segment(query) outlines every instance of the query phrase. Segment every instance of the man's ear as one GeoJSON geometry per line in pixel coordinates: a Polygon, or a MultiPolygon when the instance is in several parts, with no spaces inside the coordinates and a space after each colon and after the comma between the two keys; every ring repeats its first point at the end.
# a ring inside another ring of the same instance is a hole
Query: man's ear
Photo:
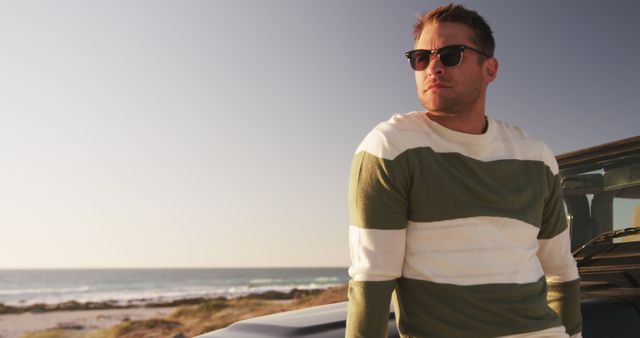
{"type": "Polygon", "coordinates": [[[494,57],[492,57],[484,61],[484,72],[486,85],[494,81],[497,75],[498,70],[499,66],[498,60],[494,57]]]}

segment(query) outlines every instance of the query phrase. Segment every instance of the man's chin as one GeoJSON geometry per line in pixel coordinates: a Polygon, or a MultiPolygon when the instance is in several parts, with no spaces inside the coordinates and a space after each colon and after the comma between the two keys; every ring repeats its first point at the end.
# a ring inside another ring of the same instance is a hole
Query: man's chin
{"type": "Polygon", "coordinates": [[[441,103],[427,102],[423,102],[423,105],[427,111],[432,112],[436,112],[440,113],[444,115],[454,115],[454,109],[452,109],[451,105],[449,105],[441,103]]]}
{"type": "Polygon", "coordinates": [[[426,111],[447,111],[450,106],[446,101],[440,98],[428,97],[427,97],[423,99],[422,98],[421,102],[423,106],[428,110],[426,111]]]}

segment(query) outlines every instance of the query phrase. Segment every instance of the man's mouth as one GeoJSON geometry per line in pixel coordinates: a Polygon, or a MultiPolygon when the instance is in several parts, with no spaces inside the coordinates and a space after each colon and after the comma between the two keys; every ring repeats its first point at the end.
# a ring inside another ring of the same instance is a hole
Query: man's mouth
{"type": "Polygon", "coordinates": [[[450,88],[450,86],[440,83],[432,83],[427,86],[426,91],[437,90],[448,88],[450,88]]]}

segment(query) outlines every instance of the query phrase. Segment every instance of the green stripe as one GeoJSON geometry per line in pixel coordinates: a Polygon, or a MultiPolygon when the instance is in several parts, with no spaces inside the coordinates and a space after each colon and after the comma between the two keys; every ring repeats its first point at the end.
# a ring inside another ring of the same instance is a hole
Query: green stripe
{"type": "Polygon", "coordinates": [[[403,278],[399,280],[394,301],[399,328],[402,334],[411,337],[451,337],[480,338],[501,336],[541,330],[561,325],[557,314],[546,304],[546,283],[543,277],[535,283],[521,284],[493,284],[462,286],[403,278]]]}
{"type": "Polygon", "coordinates": [[[396,280],[386,281],[355,281],[351,280],[349,283],[348,296],[349,300],[346,333],[345,337],[356,338],[368,338],[387,337],[387,333],[391,295],[396,285],[396,280]]]}
{"type": "Polygon", "coordinates": [[[554,192],[559,180],[542,161],[506,159],[484,162],[456,153],[438,153],[427,147],[409,149],[390,161],[365,152],[356,153],[352,166],[349,199],[351,224],[362,228],[383,229],[398,229],[406,227],[407,220],[422,222],[441,221],[467,217],[488,216],[513,218],[530,224],[539,228],[544,224],[541,238],[551,238],[566,228],[561,193],[554,192]],[[554,208],[543,212],[545,206],[554,208]]]}
{"type": "Polygon", "coordinates": [[[561,180],[559,175],[554,175],[549,171],[547,174],[547,180],[549,187],[548,193],[545,199],[545,205],[541,230],[538,235],[538,239],[551,239],[563,231],[568,227],[566,215],[564,210],[563,195],[561,184],[561,180]]]}
{"type": "Polygon", "coordinates": [[[580,311],[580,286],[579,279],[573,281],[557,283],[549,283],[549,289],[547,297],[549,304],[559,315],[569,335],[573,335],[581,332],[582,324],[582,319],[580,311]]]}
{"type": "Polygon", "coordinates": [[[363,228],[384,229],[401,229],[407,227],[407,200],[409,188],[406,182],[410,181],[407,170],[409,166],[401,164],[402,158],[391,161],[385,160],[364,152],[360,152],[353,158],[349,191],[349,210],[350,224],[363,228]]]}

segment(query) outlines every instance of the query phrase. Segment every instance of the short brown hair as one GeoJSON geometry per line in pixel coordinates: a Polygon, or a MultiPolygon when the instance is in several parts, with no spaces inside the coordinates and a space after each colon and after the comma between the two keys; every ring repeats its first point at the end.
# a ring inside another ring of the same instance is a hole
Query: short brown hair
{"type": "Polygon", "coordinates": [[[489,56],[493,56],[495,48],[495,42],[492,31],[485,19],[476,12],[468,9],[461,5],[448,4],[448,5],[439,7],[428,12],[418,17],[414,26],[414,37],[417,42],[425,26],[430,23],[454,22],[464,24],[473,30],[474,34],[471,38],[472,42],[481,50],[489,56]]]}

